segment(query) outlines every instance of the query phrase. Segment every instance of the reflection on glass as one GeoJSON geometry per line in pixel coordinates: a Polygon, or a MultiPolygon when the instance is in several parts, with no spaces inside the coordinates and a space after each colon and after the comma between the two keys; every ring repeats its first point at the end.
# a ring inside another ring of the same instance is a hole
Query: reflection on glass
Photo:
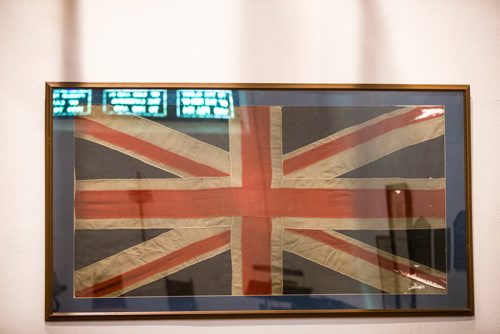
{"type": "Polygon", "coordinates": [[[149,89],[105,89],[102,94],[102,100],[103,112],[110,115],[133,115],[147,117],[165,117],[167,114],[167,90],[149,89]]]}
{"type": "Polygon", "coordinates": [[[55,272],[53,272],[53,311],[56,312],[60,311],[60,304],[58,296],[62,294],[62,293],[68,289],[67,285],[61,284],[60,283],[57,276],[55,272]]]}
{"type": "Polygon", "coordinates": [[[466,240],[466,213],[464,209],[458,213],[453,222],[453,240],[454,246],[453,269],[458,271],[465,272],[466,270],[467,257],[466,240]]]}
{"type": "Polygon", "coordinates": [[[67,117],[83,115],[89,115],[91,111],[92,101],[92,89],[54,89],[52,95],[53,115],[57,117],[67,117]]]}
{"type": "Polygon", "coordinates": [[[228,119],[233,117],[234,113],[234,109],[232,92],[227,90],[177,90],[177,116],[180,118],[185,118],[228,119]]]}

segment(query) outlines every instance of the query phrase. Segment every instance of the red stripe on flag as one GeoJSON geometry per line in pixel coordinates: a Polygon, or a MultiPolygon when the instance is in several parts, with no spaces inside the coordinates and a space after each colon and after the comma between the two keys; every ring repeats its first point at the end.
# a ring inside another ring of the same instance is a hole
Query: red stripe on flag
{"type": "Polygon", "coordinates": [[[75,119],[75,125],[78,132],[95,138],[135,153],[151,160],[161,163],[174,169],[182,171],[194,176],[227,176],[229,175],[209,166],[201,164],[172,152],[163,149],[148,142],[113,129],[96,122],[89,119],[80,117],[75,119]]]}
{"type": "Polygon", "coordinates": [[[244,295],[268,295],[272,293],[271,270],[271,237],[272,223],[271,218],[261,217],[243,217],[241,233],[242,274],[243,292],[244,295]]]}
{"type": "Polygon", "coordinates": [[[271,186],[272,170],[270,132],[271,134],[270,123],[270,114],[269,107],[249,107],[245,108],[240,108],[241,126],[241,146],[242,168],[242,180],[243,188],[264,189],[269,189],[271,186]]]}
{"type": "MultiPolygon", "coordinates": [[[[96,191],[77,191],[75,199],[76,217],[80,219],[141,218],[192,218],[237,216],[260,217],[299,217],[322,218],[389,218],[387,203],[386,190],[378,190],[362,189],[358,190],[334,189],[273,189],[266,192],[239,188],[220,188],[218,189],[188,190],[96,191]]],[[[407,190],[411,197],[411,210],[402,210],[394,213],[393,218],[412,217],[445,218],[445,190],[407,190]]]]}
{"type": "Polygon", "coordinates": [[[384,134],[390,131],[410,125],[429,120],[443,115],[439,113],[431,114],[422,117],[424,108],[429,110],[430,106],[415,108],[408,112],[391,118],[382,120],[374,124],[367,126],[356,131],[324,144],[311,149],[301,154],[284,160],[283,163],[284,174],[286,175],[314,164],[320,161],[331,157],[384,134]]]}
{"type": "Polygon", "coordinates": [[[387,192],[394,190],[372,189],[273,189],[273,215],[284,217],[305,217],[328,218],[395,218],[412,217],[445,218],[445,190],[412,190],[408,191],[411,201],[411,210],[397,212],[394,216],[390,216],[387,207],[387,192]]]}
{"type": "Polygon", "coordinates": [[[446,280],[424,272],[415,268],[409,266],[405,264],[390,260],[378,254],[369,251],[332,235],[320,230],[292,229],[286,229],[289,231],[315,240],[339,250],[364,260],[389,271],[402,273],[410,275],[415,275],[425,281],[429,281],[446,289],[447,284],[446,280]]]}
{"type": "Polygon", "coordinates": [[[242,214],[243,218],[241,233],[242,281],[244,295],[267,295],[272,293],[271,269],[271,241],[272,225],[269,213],[271,203],[269,199],[272,195],[270,191],[272,174],[270,131],[270,107],[250,107],[240,109],[241,125],[242,189],[246,192],[239,195],[236,200],[241,211],[246,210],[255,211],[251,215],[242,214]]]}
{"type": "Polygon", "coordinates": [[[74,292],[76,297],[101,297],[123,289],[161,272],[168,270],[184,263],[196,257],[215,250],[218,248],[228,245],[230,241],[230,232],[227,231],[200,241],[195,242],[187,246],[146,264],[123,273],[117,276],[96,284],[88,288],[74,292]]]}

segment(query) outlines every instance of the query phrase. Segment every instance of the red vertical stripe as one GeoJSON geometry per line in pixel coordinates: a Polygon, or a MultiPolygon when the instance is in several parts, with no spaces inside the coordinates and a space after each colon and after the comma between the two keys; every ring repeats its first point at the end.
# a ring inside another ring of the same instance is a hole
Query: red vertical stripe
{"type": "Polygon", "coordinates": [[[241,234],[242,233],[241,247],[242,261],[243,295],[268,295],[272,293],[271,288],[271,275],[270,271],[271,265],[271,235],[272,223],[271,218],[263,217],[243,217],[241,234]]]}
{"type": "Polygon", "coordinates": [[[270,139],[270,114],[269,107],[249,107],[241,110],[241,120],[242,124],[241,145],[243,188],[249,189],[250,188],[255,189],[256,188],[266,190],[270,189],[272,173],[270,139]]]}
{"type": "Polygon", "coordinates": [[[256,196],[249,198],[250,204],[261,208],[262,217],[243,217],[241,239],[243,294],[251,295],[271,294],[271,240],[271,221],[269,209],[269,199],[272,173],[270,139],[270,111],[268,107],[241,108],[242,132],[241,140],[242,146],[242,183],[245,190],[254,192],[256,196]]]}

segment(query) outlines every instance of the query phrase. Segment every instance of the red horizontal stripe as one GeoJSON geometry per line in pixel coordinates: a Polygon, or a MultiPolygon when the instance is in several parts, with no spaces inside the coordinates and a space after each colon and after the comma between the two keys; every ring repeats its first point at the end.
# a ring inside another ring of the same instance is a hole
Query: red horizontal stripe
{"type": "Polygon", "coordinates": [[[415,268],[409,266],[405,264],[390,260],[376,253],[367,250],[325,232],[318,230],[288,229],[288,231],[311,238],[324,244],[364,260],[389,271],[393,271],[416,275],[424,280],[429,281],[444,287],[447,285],[446,280],[424,272],[415,268]]]}
{"type": "Polygon", "coordinates": [[[96,284],[88,288],[74,292],[76,297],[99,297],[107,295],[125,288],[148,278],[161,272],[168,270],[177,266],[196,257],[207,253],[229,244],[230,240],[230,232],[227,231],[197,242],[195,242],[187,246],[162,257],[158,259],[145,264],[123,273],[117,276],[96,284]]]}
{"type": "Polygon", "coordinates": [[[80,117],[75,120],[75,124],[77,131],[126,150],[130,151],[149,159],[160,163],[193,176],[228,176],[228,174],[220,171],[211,167],[194,161],[172,152],[166,150],[138,138],[113,129],[87,118],[80,117]]]}
{"type": "Polygon", "coordinates": [[[408,112],[388,119],[382,120],[374,124],[367,126],[356,131],[309,150],[296,156],[284,160],[283,164],[284,174],[286,175],[314,164],[320,161],[331,157],[384,134],[390,131],[410,125],[429,120],[429,119],[442,116],[442,114],[437,114],[419,118],[422,114],[422,109],[427,109],[432,107],[426,106],[413,109],[408,112]]]}
{"type": "MultiPolygon", "coordinates": [[[[232,216],[267,217],[380,218],[388,217],[386,190],[305,189],[273,189],[269,191],[255,190],[246,190],[242,188],[221,188],[217,189],[189,190],[98,191],[77,191],[75,199],[76,217],[84,219],[135,218],[194,218],[232,216]]],[[[412,190],[409,191],[412,207],[394,214],[392,218],[405,217],[410,214],[414,217],[445,218],[445,190],[412,190]]]]}

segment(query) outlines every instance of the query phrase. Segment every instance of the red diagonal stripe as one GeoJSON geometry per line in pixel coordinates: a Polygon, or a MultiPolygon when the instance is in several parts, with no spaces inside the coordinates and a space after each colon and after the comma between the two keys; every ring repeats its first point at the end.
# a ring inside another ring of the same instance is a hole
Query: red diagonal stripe
{"type": "Polygon", "coordinates": [[[75,125],[77,132],[88,135],[121,148],[135,153],[142,156],[193,176],[227,176],[229,175],[211,167],[194,161],[172,152],[166,150],[138,138],[113,129],[87,118],[80,117],[75,119],[75,125]]]}
{"type": "Polygon", "coordinates": [[[230,240],[230,232],[227,231],[197,242],[196,242],[162,257],[158,259],[145,264],[123,273],[117,276],[96,284],[90,287],[75,292],[75,297],[101,297],[120,290],[161,272],[168,270],[175,267],[196,257],[225,246],[229,244],[230,240]]]}
{"type": "Polygon", "coordinates": [[[423,279],[434,283],[445,288],[447,284],[445,280],[412,267],[405,264],[390,260],[378,254],[371,252],[356,245],[336,237],[323,231],[317,230],[295,229],[286,229],[289,231],[313,239],[331,247],[359,258],[389,271],[395,271],[409,274],[413,274],[423,279]]]}
{"type": "MultiPolygon", "coordinates": [[[[386,190],[372,190],[368,189],[356,190],[334,189],[272,189],[266,193],[267,203],[262,202],[262,191],[242,188],[220,188],[218,189],[188,190],[101,191],[77,191],[75,199],[76,218],[87,219],[133,218],[195,218],[233,216],[266,217],[354,218],[388,218],[386,190]],[[140,198],[147,198],[143,203],[140,198]]],[[[445,218],[445,190],[408,190],[411,201],[411,210],[402,210],[398,213],[394,213],[393,218],[404,217],[409,214],[413,217],[445,218]]]]}
{"type": "Polygon", "coordinates": [[[320,161],[331,157],[384,134],[388,132],[402,127],[421,122],[426,121],[432,118],[441,117],[439,113],[427,115],[426,117],[421,117],[423,114],[422,110],[432,108],[429,106],[415,108],[408,112],[391,118],[382,120],[374,124],[367,126],[356,131],[324,144],[311,149],[301,154],[284,160],[283,164],[284,174],[286,175],[314,164],[320,161]]]}

